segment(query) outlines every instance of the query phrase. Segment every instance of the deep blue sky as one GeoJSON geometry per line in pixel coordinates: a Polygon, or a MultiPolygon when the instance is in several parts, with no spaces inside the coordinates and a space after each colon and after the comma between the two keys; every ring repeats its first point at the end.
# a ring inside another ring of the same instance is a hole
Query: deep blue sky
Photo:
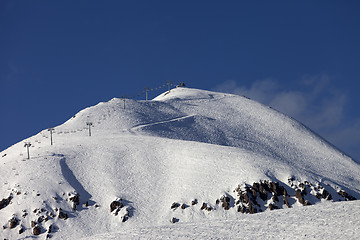
{"type": "MultiPolygon", "coordinates": [[[[126,94],[131,95],[141,91],[146,86],[155,87],[170,80],[174,82],[183,81],[190,87],[243,94],[277,109],[299,120],[360,162],[360,112],[359,108],[360,72],[360,1],[121,1],[13,1],[1,0],[0,8],[0,151],[44,129],[61,124],[83,108],[126,94]]],[[[151,97],[161,93],[153,91],[151,97]]]]}

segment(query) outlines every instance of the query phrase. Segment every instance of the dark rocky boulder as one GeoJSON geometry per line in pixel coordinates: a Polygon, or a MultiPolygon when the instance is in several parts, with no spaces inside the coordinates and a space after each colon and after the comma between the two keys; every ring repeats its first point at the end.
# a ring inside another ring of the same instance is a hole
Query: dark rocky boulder
{"type": "Polygon", "coordinates": [[[121,221],[124,222],[128,220],[128,216],[125,216],[125,215],[121,217],[121,221]]]}
{"type": "Polygon", "coordinates": [[[52,233],[54,230],[54,226],[51,224],[49,227],[47,232],[50,233],[52,233]]]}
{"type": "Polygon", "coordinates": [[[274,193],[274,194],[278,196],[282,195],[283,190],[282,192],[281,189],[279,185],[279,182],[270,182],[269,187],[270,191],[274,193]]]}
{"type": "Polygon", "coordinates": [[[256,182],[254,182],[252,186],[252,187],[255,191],[259,192],[259,190],[260,184],[256,182]]]}
{"type": "Polygon", "coordinates": [[[222,196],[220,199],[221,203],[222,201],[222,206],[225,210],[229,210],[230,206],[230,198],[227,196],[222,196]]]}
{"type": "Polygon", "coordinates": [[[211,211],[212,209],[212,207],[210,206],[208,206],[208,204],[204,202],[203,201],[202,207],[199,209],[204,210],[211,211]]]}
{"type": "Polygon", "coordinates": [[[63,212],[62,210],[59,210],[59,218],[65,220],[68,218],[68,214],[63,212]]]}
{"type": "Polygon", "coordinates": [[[9,220],[9,228],[12,229],[16,227],[18,225],[19,221],[15,216],[13,217],[9,220]]]}
{"type": "Polygon", "coordinates": [[[283,196],[288,196],[287,190],[284,188],[283,189],[283,196]]]}
{"type": "Polygon", "coordinates": [[[302,205],[303,203],[304,205],[305,201],[303,197],[300,189],[296,189],[295,194],[297,195],[295,195],[298,200],[302,205]]]}
{"type": "Polygon", "coordinates": [[[317,199],[321,199],[322,198],[322,194],[318,193],[316,193],[316,197],[317,199]]]}
{"type": "Polygon", "coordinates": [[[222,204],[222,206],[225,210],[229,210],[230,206],[228,202],[224,201],[222,204]]]}
{"type": "Polygon", "coordinates": [[[263,189],[264,192],[269,192],[270,190],[269,185],[269,181],[267,180],[263,180],[265,181],[260,181],[260,184],[263,189]]]}
{"type": "Polygon", "coordinates": [[[305,188],[301,190],[301,192],[303,196],[307,195],[307,191],[306,188],[305,188]]]}
{"type": "Polygon", "coordinates": [[[203,210],[207,207],[207,204],[204,202],[201,207],[200,209],[203,210]]]}
{"type": "Polygon", "coordinates": [[[261,181],[260,180],[259,188],[259,192],[260,198],[264,201],[266,201],[268,197],[268,193],[269,189],[267,185],[268,184],[266,184],[261,181]]]}
{"type": "Polygon", "coordinates": [[[246,211],[246,207],[245,207],[241,205],[240,207],[239,205],[237,211],[243,213],[247,212],[246,211]]]}
{"type": "Polygon", "coordinates": [[[268,207],[269,207],[270,210],[279,209],[279,208],[276,204],[270,203],[268,207]]]}
{"type": "Polygon", "coordinates": [[[77,205],[81,204],[80,203],[80,199],[79,198],[80,196],[81,195],[77,194],[73,196],[68,199],[77,205]]]}
{"type": "Polygon", "coordinates": [[[122,204],[121,198],[120,200],[116,200],[112,202],[111,201],[110,208],[110,212],[112,212],[116,209],[122,208],[123,206],[123,202],[122,204]]]}
{"type": "Polygon", "coordinates": [[[340,190],[339,192],[338,190],[338,194],[347,200],[352,201],[352,200],[356,200],[356,198],[350,195],[346,192],[344,190],[340,190]]]}
{"type": "Polygon", "coordinates": [[[19,234],[22,234],[25,230],[25,229],[22,225],[19,230],[19,234]]]}
{"type": "Polygon", "coordinates": [[[288,201],[287,196],[284,196],[284,203],[288,208],[292,208],[291,207],[288,201]]]}
{"type": "Polygon", "coordinates": [[[323,191],[321,195],[323,199],[330,200],[332,200],[332,197],[330,193],[325,189],[323,189],[323,191]]]}
{"type": "Polygon", "coordinates": [[[42,223],[44,220],[44,216],[40,216],[37,221],[38,223],[42,223]]]}
{"type": "Polygon", "coordinates": [[[171,223],[175,223],[179,221],[180,220],[174,217],[170,220],[171,223]]]}
{"type": "Polygon", "coordinates": [[[256,199],[258,195],[257,191],[253,188],[249,191],[251,191],[251,197],[254,199],[256,199]]]}
{"type": "Polygon", "coordinates": [[[33,234],[36,235],[40,235],[41,233],[41,227],[37,225],[37,227],[36,225],[33,229],[33,234]]]}
{"type": "Polygon", "coordinates": [[[248,210],[250,214],[252,214],[257,213],[257,209],[253,206],[254,205],[250,203],[248,207],[248,210]]]}
{"type": "Polygon", "coordinates": [[[172,202],[171,209],[175,209],[179,207],[181,205],[179,203],[175,202],[173,204],[172,202]]]}
{"type": "Polygon", "coordinates": [[[11,200],[12,200],[13,197],[11,193],[8,198],[5,198],[0,201],[0,210],[4,208],[9,205],[11,200]]]}

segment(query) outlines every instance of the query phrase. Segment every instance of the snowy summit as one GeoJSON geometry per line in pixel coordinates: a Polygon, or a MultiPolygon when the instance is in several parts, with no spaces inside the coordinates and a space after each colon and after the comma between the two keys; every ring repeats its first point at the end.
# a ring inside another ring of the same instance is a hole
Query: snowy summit
{"type": "Polygon", "coordinates": [[[14,145],[0,153],[0,221],[3,227],[0,231],[0,236],[6,239],[18,239],[30,237],[65,239],[84,239],[205,238],[232,238],[241,237],[246,239],[279,237],[293,239],[302,239],[307,236],[326,238],[344,237],[356,239],[360,237],[360,209],[358,200],[360,196],[360,165],[299,122],[277,111],[245,97],[182,87],[178,87],[162,94],[150,101],[142,101],[116,98],[82,110],[66,122],[50,131],[46,129],[36,135],[14,145]],[[275,225],[269,229],[270,222],[275,225]]]}

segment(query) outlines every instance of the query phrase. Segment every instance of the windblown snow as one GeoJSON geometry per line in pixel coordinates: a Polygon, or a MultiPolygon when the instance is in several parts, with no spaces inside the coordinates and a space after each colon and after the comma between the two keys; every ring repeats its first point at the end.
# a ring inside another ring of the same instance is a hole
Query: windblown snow
{"type": "Polygon", "coordinates": [[[90,238],[95,239],[160,238],[232,238],[241,235],[247,239],[270,237],[268,227],[253,228],[271,220],[283,238],[302,238],[304,233],[303,229],[314,223],[310,235],[321,234],[326,228],[331,237],[342,231],[347,238],[360,238],[359,228],[350,227],[360,223],[359,200],[353,202],[331,203],[335,201],[346,201],[360,198],[360,165],[300,123],[266,106],[241,96],[187,88],[177,88],[162,94],[150,101],[124,100],[116,98],[82,110],[62,125],[55,127],[52,136],[54,145],[50,145],[50,132],[45,130],[36,135],[16,144],[0,153],[0,221],[3,226],[0,236],[10,239],[33,237],[64,239],[90,238]],[[31,142],[29,160],[24,142],[31,142]],[[213,229],[223,229],[226,233],[216,234],[213,229]],[[347,223],[336,227],[340,222],[347,223]]]}

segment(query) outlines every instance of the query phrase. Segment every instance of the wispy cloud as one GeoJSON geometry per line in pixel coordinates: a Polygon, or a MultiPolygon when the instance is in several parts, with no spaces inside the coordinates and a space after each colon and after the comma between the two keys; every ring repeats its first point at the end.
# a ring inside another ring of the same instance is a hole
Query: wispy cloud
{"type": "Polygon", "coordinates": [[[233,80],[226,81],[216,86],[214,90],[217,91],[226,92],[245,96],[274,108],[281,112],[302,122],[329,141],[352,156],[358,161],[360,161],[360,151],[358,147],[360,140],[360,119],[353,119],[345,114],[345,107],[347,103],[347,93],[339,90],[332,84],[331,79],[327,74],[312,76],[305,76],[297,82],[296,90],[288,89],[281,85],[279,81],[270,78],[253,82],[250,86],[242,86],[233,80]]]}

